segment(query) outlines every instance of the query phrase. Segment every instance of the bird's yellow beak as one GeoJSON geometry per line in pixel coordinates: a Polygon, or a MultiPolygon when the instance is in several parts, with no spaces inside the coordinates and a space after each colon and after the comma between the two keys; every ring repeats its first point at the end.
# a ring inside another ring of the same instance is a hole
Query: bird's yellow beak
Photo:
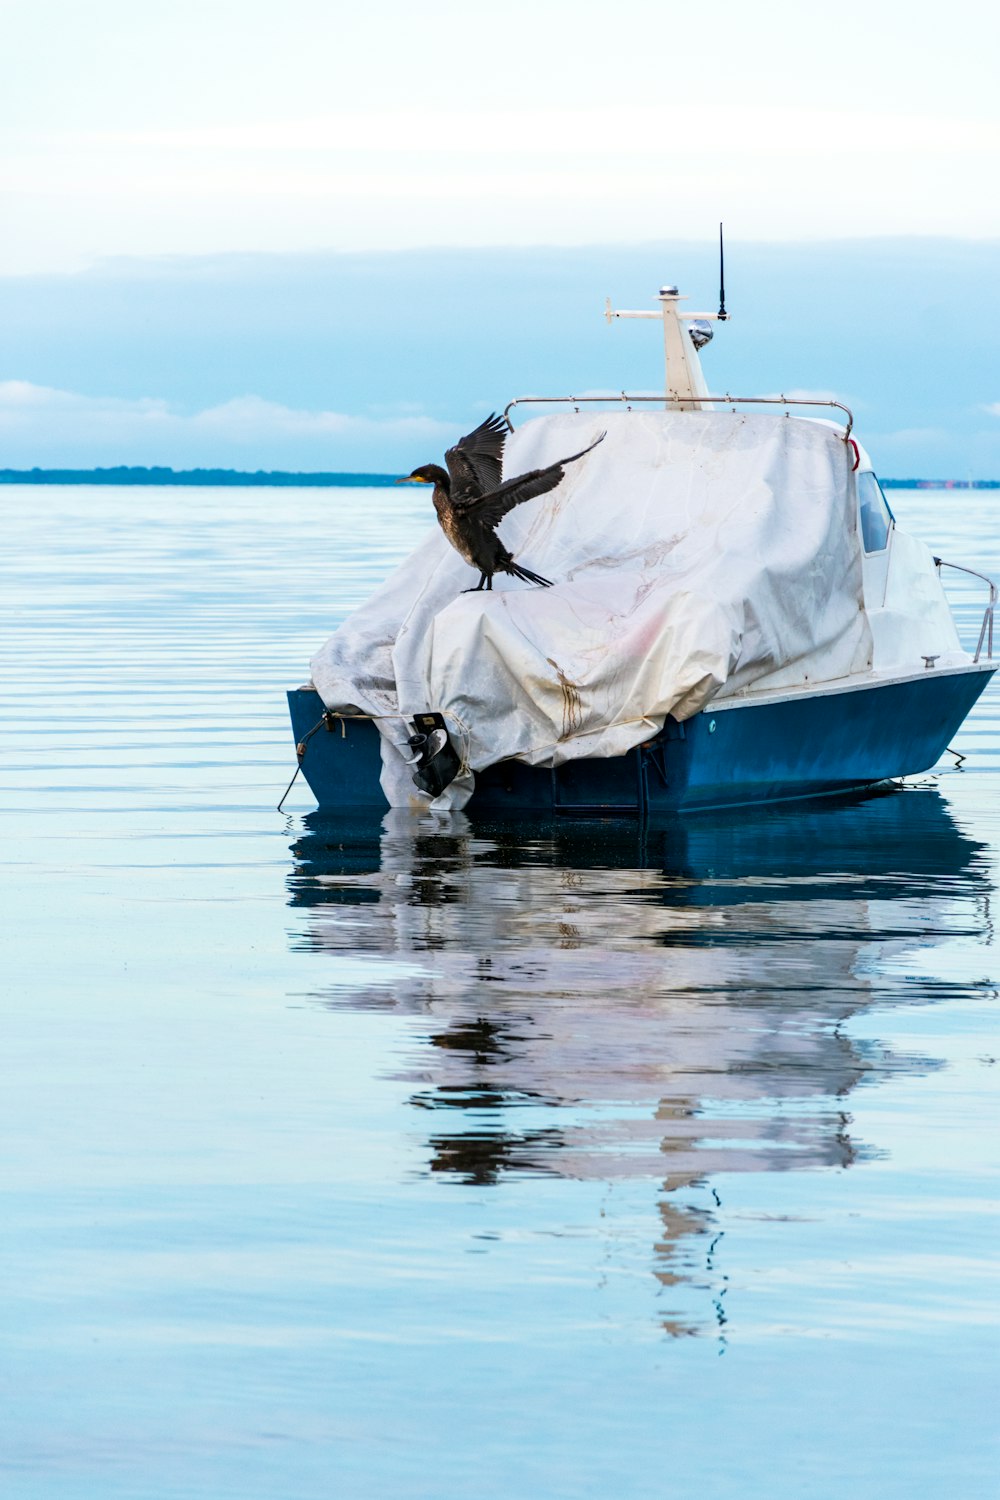
{"type": "Polygon", "coordinates": [[[395,484],[424,484],[431,482],[423,477],[413,475],[409,475],[400,478],[394,481],[395,484]]]}

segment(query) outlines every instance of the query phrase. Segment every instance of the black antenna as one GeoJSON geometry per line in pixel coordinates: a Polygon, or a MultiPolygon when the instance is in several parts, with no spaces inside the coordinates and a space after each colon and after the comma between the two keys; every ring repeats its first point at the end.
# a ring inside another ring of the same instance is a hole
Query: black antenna
{"type": "Polygon", "coordinates": [[[723,232],[723,226],[720,221],[719,230],[720,270],[720,302],[718,316],[719,320],[727,320],[729,316],[725,308],[724,265],[723,232]]]}

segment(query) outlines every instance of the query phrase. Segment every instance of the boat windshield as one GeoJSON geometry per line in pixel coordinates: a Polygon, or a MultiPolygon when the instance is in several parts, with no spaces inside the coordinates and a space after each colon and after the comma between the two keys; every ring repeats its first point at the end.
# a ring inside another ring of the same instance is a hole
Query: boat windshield
{"type": "Polygon", "coordinates": [[[886,548],[894,518],[875,475],[870,472],[862,472],[857,475],[857,484],[863,545],[866,553],[878,552],[886,548]]]}

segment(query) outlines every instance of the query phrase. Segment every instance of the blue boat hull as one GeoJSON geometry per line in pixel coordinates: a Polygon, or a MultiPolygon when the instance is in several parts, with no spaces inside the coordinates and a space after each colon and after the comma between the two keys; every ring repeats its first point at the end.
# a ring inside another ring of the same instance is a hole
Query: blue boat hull
{"type": "MultiPolygon", "coordinates": [[[[937,762],[992,676],[995,667],[988,663],[955,671],[929,672],[900,681],[873,683],[846,690],[709,708],[680,725],[670,719],[657,737],[621,757],[575,761],[554,769],[531,767],[509,759],[478,773],[468,813],[503,817],[531,813],[636,815],[737,807],[750,804],[844,793],[929,769],[937,762]]],[[[380,735],[372,720],[324,720],[324,705],[314,690],[301,688],[288,693],[294,738],[306,747],[301,759],[303,775],[322,809],[384,809],[388,806],[380,785],[380,735]]]]}

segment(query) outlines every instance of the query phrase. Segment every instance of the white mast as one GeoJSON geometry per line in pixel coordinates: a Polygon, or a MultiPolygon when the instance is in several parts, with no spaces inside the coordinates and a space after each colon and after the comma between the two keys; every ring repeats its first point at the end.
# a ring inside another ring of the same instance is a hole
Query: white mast
{"type": "Polygon", "coordinates": [[[680,313],[678,305],[682,299],[675,285],[661,286],[659,293],[660,311],[616,311],[611,308],[610,299],[606,303],[606,318],[609,323],[615,318],[640,319],[663,319],[666,406],[668,410],[705,410],[704,399],[708,394],[697,350],[712,338],[711,323],[720,319],[720,313],[680,313]]]}

